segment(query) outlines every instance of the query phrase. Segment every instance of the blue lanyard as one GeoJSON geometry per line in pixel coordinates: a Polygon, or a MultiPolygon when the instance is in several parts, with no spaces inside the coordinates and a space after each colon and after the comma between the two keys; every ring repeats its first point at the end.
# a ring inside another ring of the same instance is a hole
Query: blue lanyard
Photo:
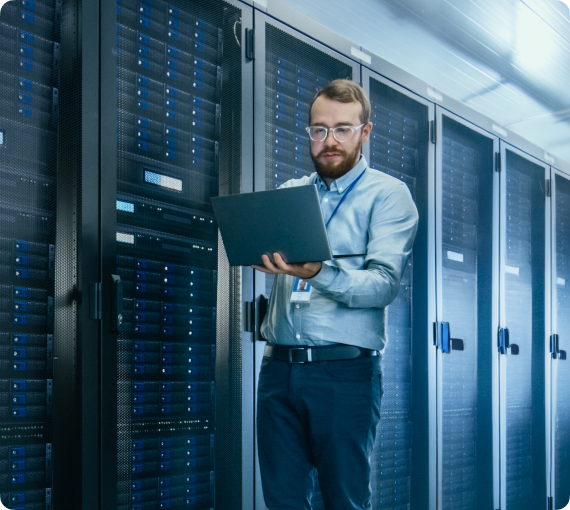
{"type": "Polygon", "coordinates": [[[354,187],[358,181],[364,174],[366,170],[366,167],[363,172],[356,178],[346,190],[344,194],[334,210],[332,214],[328,220],[325,227],[327,230],[331,221],[342,203],[354,187]]]}

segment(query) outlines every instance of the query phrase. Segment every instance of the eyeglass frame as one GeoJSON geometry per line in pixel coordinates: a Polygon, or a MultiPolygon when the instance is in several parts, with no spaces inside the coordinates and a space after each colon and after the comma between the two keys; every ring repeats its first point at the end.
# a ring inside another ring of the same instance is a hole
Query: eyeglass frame
{"type": "Polygon", "coordinates": [[[356,126],[343,125],[332,128],[321,126],[307,126],[305,129],[311,141],[320,142],[324,142],[327,138],[330,130],[332,132],[334,139],[340,143],[344,143],[348,141],[353,137],[357,130],[366,125],[364,122],[362,125],[356,126]],[[326,131],[324,138],[321,140],[316,140],[311,137],[310,131],[312,128],[316,128],[323,129],[326,131]],[[339,140],[336,136],[336,129],[346,129],[351,129],[352,133],[346,140],[339,140]]]}

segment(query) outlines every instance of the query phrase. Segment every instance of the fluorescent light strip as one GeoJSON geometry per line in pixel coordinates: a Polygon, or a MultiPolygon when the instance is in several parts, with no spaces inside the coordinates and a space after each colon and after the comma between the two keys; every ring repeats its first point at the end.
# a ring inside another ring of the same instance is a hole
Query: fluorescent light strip
{"type": "Polygon", "coordinates": [[[182,191],[182,180],[159,174],[146,170],[145,171],[144,178],[145,182],[146,182],[177,191],[182,191]]]}

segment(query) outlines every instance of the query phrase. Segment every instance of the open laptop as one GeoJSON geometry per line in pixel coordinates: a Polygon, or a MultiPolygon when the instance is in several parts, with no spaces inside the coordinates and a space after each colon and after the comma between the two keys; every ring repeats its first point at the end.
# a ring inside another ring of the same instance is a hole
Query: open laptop
{"type": "Polygon", "coordinates": [[[234,266],[263,265],[261,256],[266,253],[273,262],[273,253],[280,253],[286,263],[315,262],[356,255],[347,255],[333,256],[330,247],[315,185],[302,186],[258,192],[216,197],[211,199],[216,217],[230,265],[234,266]]]}

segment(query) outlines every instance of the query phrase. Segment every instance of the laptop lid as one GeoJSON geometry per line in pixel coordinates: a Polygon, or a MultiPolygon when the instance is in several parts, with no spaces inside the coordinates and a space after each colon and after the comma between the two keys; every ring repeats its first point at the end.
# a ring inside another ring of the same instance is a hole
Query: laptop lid
{"type": "Polygon", "coordinates": [[[331,260],[332,256],[320,207],[316,185],[301,186],[258,192],[216,197],[211,198],[212,203],[230,265],[263,265],[261,256],[266,253],[273,262],[273,253],[279,252],[287,263],[313,262],[331,260]]]}

